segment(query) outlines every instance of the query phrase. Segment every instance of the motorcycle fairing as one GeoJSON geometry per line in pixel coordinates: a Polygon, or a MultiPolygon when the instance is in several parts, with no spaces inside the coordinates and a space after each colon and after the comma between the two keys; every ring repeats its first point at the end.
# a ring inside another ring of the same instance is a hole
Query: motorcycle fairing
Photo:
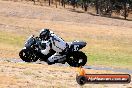
{"type": "Polygon", "coordinates": [[[87,43],[82,41],[78,42],[80,41],[75,41],[71,43],[70,50],[75,51],[77,51],[81,49],[86,46],[87,43]]]}

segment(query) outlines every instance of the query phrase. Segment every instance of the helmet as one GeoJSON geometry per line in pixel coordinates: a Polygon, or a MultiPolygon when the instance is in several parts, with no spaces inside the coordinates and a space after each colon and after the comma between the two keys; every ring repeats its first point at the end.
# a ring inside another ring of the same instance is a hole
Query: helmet
{"type": "Polygon", "coordinates": [[[50,35],[50,33],[49,29],[42,29],[40,32],[40,36],[39,34],[40,39],[45,40],[49,39],[50,35]]]}

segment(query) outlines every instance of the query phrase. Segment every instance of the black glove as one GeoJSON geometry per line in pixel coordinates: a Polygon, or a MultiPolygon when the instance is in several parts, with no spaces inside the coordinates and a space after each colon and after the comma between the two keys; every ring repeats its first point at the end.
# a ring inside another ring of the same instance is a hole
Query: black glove
{"type": "Polygon", "coordinates": [[[35,51],[37,52],[41,52],[41,50],[38,44],[35,44],[35,51]]]}
{"type": "Polygon", "coordinates": [[[41,43],[41,47],[42,49],[46,49],[46,43],[41,43]]]}

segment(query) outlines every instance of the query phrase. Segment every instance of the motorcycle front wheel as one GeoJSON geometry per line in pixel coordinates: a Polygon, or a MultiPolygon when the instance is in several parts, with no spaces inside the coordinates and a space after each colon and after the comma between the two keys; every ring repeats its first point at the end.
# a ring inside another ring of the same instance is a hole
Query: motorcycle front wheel
{"type": "Polygon", "coordinates": [[[71,58],[68,58],[67,62],[70,66],[74,67],[78,67],[83,66],[87,63],[87,56],[85,55],[86,54],[80,51],[76,51],[78,52],[73,52],[70,57],[71,58]]]}
{"type": "Polygon", "coordinates": [[[35,53],[30,50],[26,49],[22,49],[19,53],[19,55],[22,60],[26,62],[35,62],[39,59],[38,58],[35,54],[35,53]]]}

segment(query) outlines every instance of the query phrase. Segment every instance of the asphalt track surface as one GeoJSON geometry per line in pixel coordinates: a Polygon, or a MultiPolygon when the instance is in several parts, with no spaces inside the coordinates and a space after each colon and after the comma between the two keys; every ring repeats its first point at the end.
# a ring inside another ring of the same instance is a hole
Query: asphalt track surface
{"type": "MultiPolygon", "coordinates": [[[[90,69],[97,70],[104,70],[116,72],[120,72],[130,74],[132,74],[132,70],[128,69],[115,68],[107,67],[101,67],[97,66],[99,67],[95,66],[82,66],[86,69],[90,69]]],[[[3,61],[15,63],[27,63],[25,62],[20,59],[0,59],[0,61],[3,61]]],[[[39,61],[39,60],[35,62],[31,62],[34,64],[47,64],[47,63],[43,61],[39,61]]],[[[53,65],[64,66],[70,66],[66,63],[67,64],[62,64],[58,63],[53,65]]]]}

